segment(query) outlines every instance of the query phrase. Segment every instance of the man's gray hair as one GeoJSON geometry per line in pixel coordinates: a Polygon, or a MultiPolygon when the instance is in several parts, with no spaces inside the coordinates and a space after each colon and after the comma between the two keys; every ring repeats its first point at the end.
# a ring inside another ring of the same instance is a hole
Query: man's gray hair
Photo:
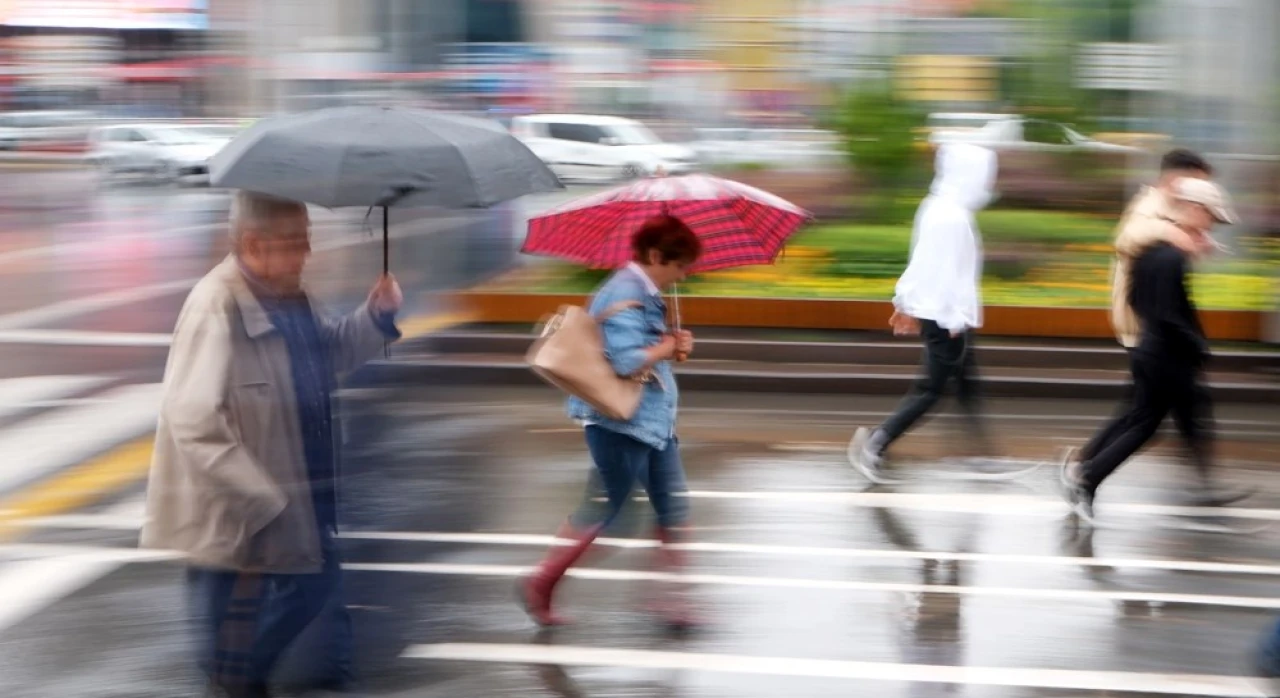
{"type": "Polygon", "coordinates": [[[287,215],[306,210],[305,204],[298,202],[249,191],[239,190],[233,195],[230,211],[230,234],[233,242],[239,244],[242,240],[245,230],[251,227],[270,235],[271,226],[267,224],[278,216],[287,215]]]}

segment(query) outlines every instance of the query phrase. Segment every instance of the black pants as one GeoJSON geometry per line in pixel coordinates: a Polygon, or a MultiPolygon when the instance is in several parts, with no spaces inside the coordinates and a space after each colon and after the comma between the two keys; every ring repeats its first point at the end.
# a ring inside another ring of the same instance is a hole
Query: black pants
{"type": "Polygon", "coordinates": [[[1207,483],[1212,465],[1212,402],[1200,370],[1189,362],[1176,357],[1150,354],[1134,351],[1130,355],[1133,382],[1130,394],[1125,397],[1130,403],[1126,410],[1106,425],[1082,451],[1083,475],[1084,483],[1092,492],[1118,467],[1141,448],[1154,436],[1166,416],[1172,411],[1179,432],[1186,444],[1202,479],[1207,483]]]}
{"type": "MultiPolygon", "coordinates": [[[[1090,440],[1079,452],[1079,460],[1086,461],[1092,459],[1105,446],[1113,441],[1117,436],[1128,428],[1128,417],[1134,405],[1135,386],[1132,378],[1125,386],[1121,399],[1111,419],[1090,440]]],[[[1173,410],[1173,417],[1179,432],[1183,434],[1195,432],[1203,434],[1213,434],[1212,402],[1207,387],[1197,380],[1194,387],[1198,392],[1195,402],[1195,414],[1189,415],[1177,410],[1173,410]],[[1200,424],[1183,424],[1185,419],[1196,419],[1200,424]]],[[[1132,376],[1133,350],[1128,350],[1132,376]]],[[[1197,460],[1197,468],[1201,465],[1197,460]]]]}
{"type": "Polygon", "coordinates": [[[1121,398],[1112,416],[1102,428],[1080,449],[1079,456],[1080,461],[1088,461],[1095,457],[1105,446],[1111,442],[1129,426],[1126,418],[1133,408],[1135,388],[1132,378],[1133,368],[1133,353],[1131,349],[1126,349],[1130,363],[1131,377],[1124,387],[1121,398]]]}
{"type": "Polygon", "coordinates": [[[892,414],[878,429],[885,435],[885,448],[908,430],[936,404],[943,394],[948,382],[954,378],[957,384],[957,398],[969,422],[970,434],[980,439],[984,433],[979,407],[978,377],[973,332],[969,330],[956,337],[930,320],[921,320],[921,335],[924,345],[924,355],[922,361],[922,374],[911,391],[892,414]]]}

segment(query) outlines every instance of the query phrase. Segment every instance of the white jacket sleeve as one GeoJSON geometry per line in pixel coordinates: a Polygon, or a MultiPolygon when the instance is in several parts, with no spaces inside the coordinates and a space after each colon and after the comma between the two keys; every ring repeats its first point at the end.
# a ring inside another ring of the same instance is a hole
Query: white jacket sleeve
{"type": "Polygon", "coordinates": [[[894,305],[899,311],[917,318],[931,320],[948,331],[960,331],[981,326],[981,305],[978,287],[981,271],[981,263],[977,237],[969,215],[957,215],[953,207],[935,205],[922,210],[917,220],[915,238],[908,267],[897,284],[894,305]]]}

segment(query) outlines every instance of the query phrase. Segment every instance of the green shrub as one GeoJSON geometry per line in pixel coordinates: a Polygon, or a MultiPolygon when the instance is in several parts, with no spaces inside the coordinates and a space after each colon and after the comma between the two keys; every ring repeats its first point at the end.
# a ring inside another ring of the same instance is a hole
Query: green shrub
{"type": "Polygon", "coordinates": [[[925,123],[925,114],[913,105],[897,97],[891,86],[886,84],[850,92],[843,98],[832,126],[843,138],[842,146],[858,180],[867,188],[869,205],[866,212],[868,220],[883,223],[898,223],[909,219],[914,205],[901,203],[902,192],[922,186],[922,170],[919,154],[916,150],[916,130],[925,123]]]}

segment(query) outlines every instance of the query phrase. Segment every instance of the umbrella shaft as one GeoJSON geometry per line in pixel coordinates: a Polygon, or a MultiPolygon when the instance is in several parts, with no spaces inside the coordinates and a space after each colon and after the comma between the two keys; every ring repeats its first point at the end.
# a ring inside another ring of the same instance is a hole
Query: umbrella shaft
{"type": "Polygon", "coordinates": [[[383,275],[389,274],[389,207],[383,206],[383,275]]]}

